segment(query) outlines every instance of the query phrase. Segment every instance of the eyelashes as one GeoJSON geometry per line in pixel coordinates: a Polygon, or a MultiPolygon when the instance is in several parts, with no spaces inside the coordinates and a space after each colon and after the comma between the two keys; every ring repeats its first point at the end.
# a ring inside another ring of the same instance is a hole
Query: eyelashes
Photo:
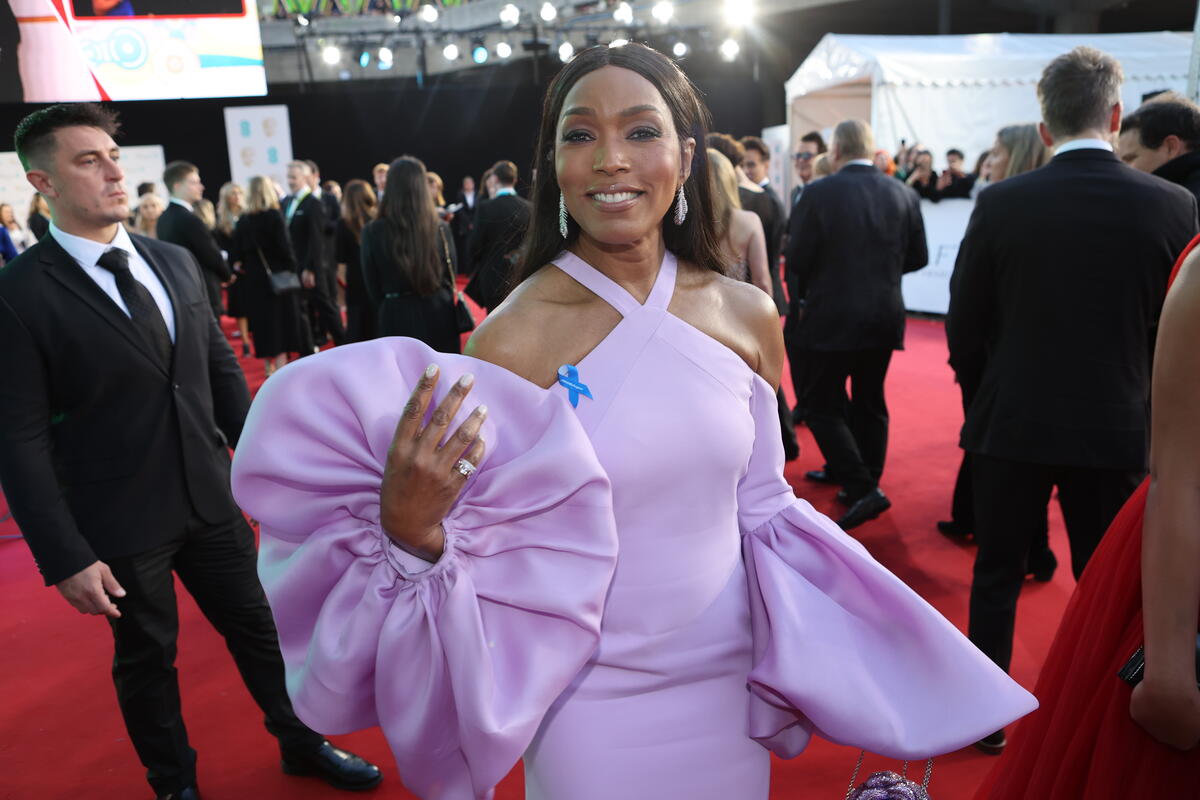
{"type": "MultiPolygon", "coordinates": [[[[652,127],[640,127],[629,133],[628,138],[635,141],[650,141],[662,138],[663,134],[658,130],[652,127]]],[[[586,142],[595,139],[589,132],[581,130],[567,130],[562,136],[562,141],[568,143],[586,142]]]]}

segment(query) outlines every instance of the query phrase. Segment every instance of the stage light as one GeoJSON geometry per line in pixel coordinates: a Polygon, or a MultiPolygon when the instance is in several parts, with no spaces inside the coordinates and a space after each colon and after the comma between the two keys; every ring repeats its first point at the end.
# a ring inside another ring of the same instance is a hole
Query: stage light
{"type": "Polygon", "coordinates": [[[633,19],[633,10],[631,6],[628,2],[621,2],[613,12],[613,17],[616,22],[626,25],[631,24],[633,19]]]}
{"type": "Polygon", "coordinates": [[[437,7],[431,4],[424,4],[419,11],[419,16],[422,21],[431,24],[437,21],[439,14],[437,7]]]}
{"type": "Polygon", "coordinates": [[[551,2],[546,2],[541,6],[540,13],[541,19],[546,22],[552,22],[557,16],[558,12],[555,6],[551,2]]]}
{"type": "Polygon", "coordinates": [[[361,51],[359,60],[360,68],[364,69],[368,67],[371,59],[371,55],[369,50],[365,49],[361,51]]]}
{"type": "Polygon", "coordinates": [[[307,27],[309,24],[309,20],[305,14],[299,14],[296,19],[297,23],[302,27],[307,27]]]}
{"type": "Polygon", "coordinates": [[[332,66],[338,64],[341,60],[342,55],[340,48],[334,45],[326,45],[322,51],[322,58],[325,63],[332,66]]]}
{"type": "Polygon", "coordinates": [[[610,48],[616,48],[623,47],[629,44],[629,39],[619,38],[611,41],[608,46],[610,48]]]}
{"type": "Polygon", "coordinates": [[[514,26],[518,24],[520,17],[520,11],[518,7],[512,3],[508,3],[503,7],[499,13],[500,22],[505,25],[514,26]]]}
{"type": "Polygon", "coordinates": [[[383,69],[385,64],[389,67],[393,64],[394,54],[390,47],[382,46],[378,49],[377,60],[383,69]]]}
{"type": "Polygon", "coordinates": [[[686,43],[682,41],[678,41],[673,45],[672,52],[676,58],[682,58],[686,56],[688,51],[688,47],[686,43]]]}
{"type": "Polygon", "coordinates": [[[501,41],[496,46],[495,51],[498,58],[505,59],[509,58],[512,54],[512,47],[506,41],[501,41]]]}
{"type": "Polygon", "coordinates": [[[740,28],[753,22],[756,12],[754,0],[725,0],[723,11],[726,24],[735,28],[740,28]]]}
{"type": "Polygon", "coordinates": [[[457,60],[459,56],[459,49],[457,45],[453,43],[450,43],[445,46],[442,52],[445,59],[449,61],[457,60]]]}
{"type": "Polygon", "coordinates": [[[402,16],[398,14],[394,14],[392,20],[395,25],[400,25],[403,20],[402,16]]]}
{"type": "Polygon", "coordinates": [[[740,50],[740,47],[737,41],[731,38],[727,38],[720,46],[719,50],[722,57],[725,61],[730,62],[736,59],[740,50]]]}
{"type": "Polygon", "coordinates": [[[570,60],[574,53],[574,47],[569,41],[565,41],[558,47],[558,54],[561,61],[566,62],[570,60]]]}
{"type": "Polygon", "coordinates": [[[471,57],[473,62],[477,64],[483,64],[488,60],[489,54],[482,38],[477,38],[472,41],[471,57]]]}
{"type": "Polygon", "coordinates": [[[651,13],[653,17],[659,22],[663,24],[667,24],[673,16],[673,4],[667,0],[661,0],[653,6],[651,13]]]}

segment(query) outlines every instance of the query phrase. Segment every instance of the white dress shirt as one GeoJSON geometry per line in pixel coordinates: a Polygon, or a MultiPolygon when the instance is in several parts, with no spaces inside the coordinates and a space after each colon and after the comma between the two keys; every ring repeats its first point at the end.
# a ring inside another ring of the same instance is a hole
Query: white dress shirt
{"type": "Polygon", "coordinates": [[[129,266],[133,277],[143,284],[159,308],[173,344],[175,340],[175,318],[170,298],[157,275],[136,250],[125,228],[119,224],[113,242],[105,244],[63,232],[51,220],[48,232],[55,240],[79,265],[83,270],[122,311],[127,316],[131,316],[118,288],[115,275],[97,264],[101,256],[107,251],[114,248],[124,250],[129,256],[129,266]]]}
{"type": "Polygon", "coordinates": [[[861,159],[854,159],[847,162],[844,166],[858,165],[865,166],[874,166],[874,162],[870,159],[863,158],[861,159]]]}
{"type": "Polygon", "coordinates": [[[1054,154],[1056,156],[1062,153],[1075,150],[1088,149],[1099,149],[1114,153],[1114,149],[1111,143],[1104,140],[1091,138],[1082,138],[1066,142],[1055,149],[1054,154]]]}

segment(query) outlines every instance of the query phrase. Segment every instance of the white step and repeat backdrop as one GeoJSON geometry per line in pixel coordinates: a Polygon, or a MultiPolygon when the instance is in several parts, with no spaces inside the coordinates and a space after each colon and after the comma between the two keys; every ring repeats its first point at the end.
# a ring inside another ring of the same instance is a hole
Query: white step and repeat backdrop
{"type": "Polygon", "coordinates": [[[286,192],[286,165],[293,157],[289,112],[287,105],[227,106],[224,111],[231,179],[245,189],[253,176],[263,175],[272,179],[286,192]]]}
{"type": "MultiPolygon", "coordinates": [[[[136,188],[141,182],[154,182],[159,195],[165,197],[162,179],[165,163],[163,147],[159,145],[127,146],[121,148],[121,165],[125,173],[125,187],[130,199],[131,208],[137,205],[136,188]]],[[[25,178],[25,173],[15,152],[0,152],[0,203],[7,203],[13,206],[17,221],[25,225],[35,191],[25,178]]]]}

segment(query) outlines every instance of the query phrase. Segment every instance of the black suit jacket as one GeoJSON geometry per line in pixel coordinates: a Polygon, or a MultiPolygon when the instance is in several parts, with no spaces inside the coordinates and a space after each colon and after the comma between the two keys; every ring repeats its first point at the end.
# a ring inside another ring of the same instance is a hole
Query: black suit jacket
{"type": "Polygon", "coordinates": [[[805,309],[796,334],[796,345],[803,349],[834,351],[903,348],[905,310],[901,289],[902,274],[920,269],[928,263],[927,245],[918,194],[869,165],[849,165],[832,175],[806,186],[789,222],[789,237],[785,258],[791,284],[805,300],[805,309]]]}
{"type": "Polygon", "coordinates": [[[340,204],[334,196],[326,192],[322,192],[320,199],[323,213],[322,240],[322,246],[323,266],[327,269],[336,271],[336,250],[337,224],[341,216],[340,204]]]}
{"type": "Polygon", "coordinates": [[[178,245],[189,250],[199,263],[214,317],[220,318],[221,313],[221,284],[232,277],[232,273],[212,233],[198,216],[176,203],[168,202],[156,224],[156,234],[159,240],[178,245]]]}
{"type": "Polygon", "coordinates": [[[469,271],[474,274],[468,290],[472,298],[491,311],[502,301],[506,292],[511,266],[510,254],[519,248],[530,221],[531,205],[527,200],[516,195],[502,195],[480,204],[475,215],[474,226],[468,242],[468,257],[469,271]]]}
{"type": "Polygon", "coordinates": [[[1129,470],[1145,469],[1147,455],[1150,368],[1153,339],[1172,263],[1197,230],[1197,202],[1185,189],[1128,167],[1106,150],[1086,149],[1060,154],[1044,167],[995,184],[980,192],[954,267],[947,325],[951,362],[957,372],[982,374],[981,385],[968,411],[960,442],[965,450],[996,457],[1044,464],[1129,470]]]}
{"type": "MultiPolygon", "coordinates": [[[[327,221],[323,203],[310,193],[299,203],[288,224],[288,231],[300,270],[319,273],[326,263],[325,244],[327,221]]],[[[281,204],[281,211],[285,216],[294,196],[288,195],[281,204]]]]}
{"type": "Polygon", "coordinates": [[[1200,200],[1200,150],[1183,154],[1167,162],[1157,169],[1153,174],[1184,187],[1200,200]]]}
{"type": "Polygon", "coordinates": [[[49,586],[72,575],[97,560],[143,552],[179,536],[193,513],[213,524],[240,514],[230,492],[228,448],[237,442],[250,403],[246,383],[231,348],[212,315],[196,261],[186,249],[135,235],[131,237],[138,252],[150,264],[169,294],[174,312],[176,333],[171,369],[165,370],[124,313],[50,235],[0,271],[0,423],[0,479],[14,515],[49,586]]]}

